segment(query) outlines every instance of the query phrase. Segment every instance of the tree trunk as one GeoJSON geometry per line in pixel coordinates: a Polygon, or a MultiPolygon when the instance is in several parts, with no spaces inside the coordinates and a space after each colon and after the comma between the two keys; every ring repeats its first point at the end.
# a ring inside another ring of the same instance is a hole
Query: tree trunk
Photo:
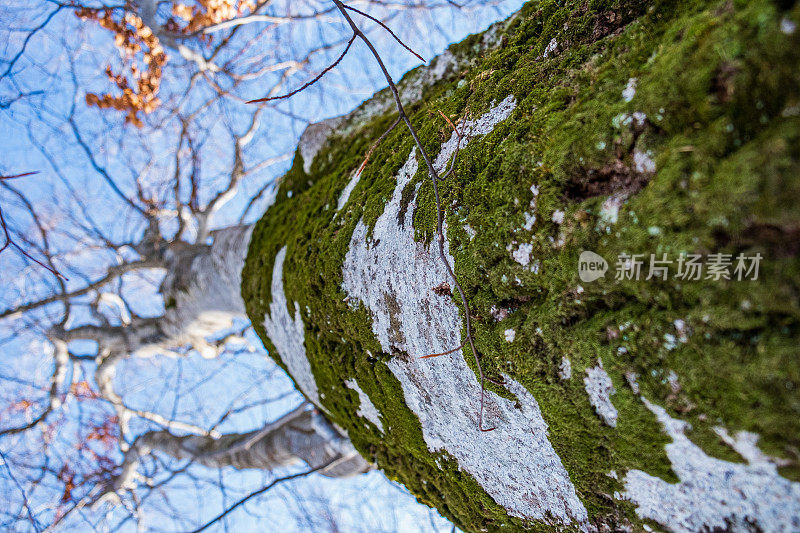
{"type": "Polygon", "coordinates": [[[800,284],[797,245],[800,157],[800,33],[795,30],[800,10],[793,2],[617,2],[600,12],[577,1],[531,3],[508,21],[464,42],[404,78],[399,88],[438,171],[455,168],[438,186],[439,205],[406,129],[395,128],[372,153],[366,166],[353,146],[371,147],[397,115],[385,90],[347,116],[311,129],[278,193],[277,200],[254,228],[243,277],[243,293],[250,320],[276,359],[334,423],[344,428],[365,456],[465,530],[572,528],[582,530],[794,530],[800,528],[799,404],[800,284]],[[446,220],[445,260],[453,267],[468,299],[481,368],[496,381],[483,393],[472,356],[459,348],[466,340],[464,309],[437,249],[435,221],[440,208],[446,220]],[[696,255],[708,269],[697,279],[686,276],[686,261],[696,255]],[[495,430],[479,431],[480,415],[495,430]]]}
{"type": "Polygon", "coordinates": [[[141,457],[153,452],[160,452],[180,460],[188,460],[212,468],[232,467],[238,469],[272,470],[292,466],[302,462],[315,471],[328,477],[343,478],[366,472],[372,468],[353,447],[351,443],[321,415],[305,403],[276,421],[260,429],[245,433],[228,434],[218,437],[192,435],[179,437],[167,431],[153,431],[141,435],[126,454],[121,475],[116,478],[108,493],[112,494],[135,487],[136,468],[141,457]]]}
{"type": "Polygon", "coordinates": [[[115,327],[87,325],[66,330],[56,329],[51,333],[58,343],[79,339],[93,339],[99,344],[95,378],[101,395],[115,407],[123,437],[130,438],[129,421],[136,416],[150,420],[169,429],[146,433],[138,437],[130,448],[123,444],[126,455],[121,473],[108,488],[106,497],[114,497],[118,491],[133,488],[140,457],[153,452],[161,452],[178,459],[191,459],[206,466],[272,470],[301,462],[329,477],[346,477],[368,471],[371,467],[355,450],[343,432],[332,425],[315,409],[309,411],[307,403],[273,423],[248,433],[220,435],[192,425],[172,420],[158,414],[129,408],[113,386],[118,363],[126,357],[172,353],[181,346],[190,346],[206,357],[215,357],[225,344],[210,342],[210,337],[231,326],[235,318],[247,318],[240,293],[242,268],[253,226],[238,226],[212,232],[213,240],[210,245],[174,243],[164,253],[164,262],[167,272],[160,289],[165,305],[164,315],[157,318],[135,318],[131,323],[115,327]],[[190,433],[179,437],[175,432],[190,433]]]}
{"type": "Polygon", "coordinates": [[[195,245],[184,250],[170,250],[167,255],[167,274],[160,290],[165,302],[165,311],[160,323],[161,332],[174,344],[190,344],[206,356],[216,356],[216,350],[205,342],[205,338],[232,326],[233,319],[246,317],[240,290],[242,268],[253,226],[238,226],[214,231],[211,246],[195,245]]]}
{"type": "Polygon", "coordinates": [[[253,226],[237,226],[213,232],[211,244],[191,244],[180,241],[169,244],[166,250],[158,251],[160,264],[167,272],[160,289],[165,308],[163,316],[152,318],[135,318],[122,326],[92,325],[77,326],[66,331],[56,327],[51,336],[68,341],[80,339],[94,340],[99,344],[101,357],[111,354],[117,357],[138,356],[150,356],[162,353],[171,353],[176,348],[188,345],[198,350],[205,357],[217,356],[218,350],[207,339],[232,326],[235,318],[247,319],[240,292],[242,268],[253,226]]]}

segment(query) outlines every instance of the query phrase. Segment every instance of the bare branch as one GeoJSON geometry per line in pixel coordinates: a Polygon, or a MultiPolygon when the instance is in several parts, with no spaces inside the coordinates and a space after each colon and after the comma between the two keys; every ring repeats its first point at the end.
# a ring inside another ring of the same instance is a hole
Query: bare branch
{"type": "Polygon", "coordinates": [[[270,97],[248,101],[247,103],[257,103],[289,98],[299,93],[318,82],[322,77],[338,65],[346,55],[356,38],[355,34],[348,42],[344,50],[336,60],[324,69],[314,78],[297,89],[283,95],[270,97]]]}
{"type": "MultiPolygon", "coordinates": [[[[48,265],[32,256],[31,254],[11,238],[10,232],[2,210],[2,206],[0,204],[0,229],[3,232],[5,241],[2,247],[0,247],[0,253],[6,250],[9,246],[14,248],[24,256],[52,273],[58,278],[61,283],[63,290],[63,280],[67,279],[61,274],[53,263],[50,254],[45,254],[48,265]]],[[[32,175],[39,174],[37,171],[7,176],[0,176],[0,186],[14,194],[24,205],[33,219],[46,246],[47,246],[47,235],[37,215],[33,206],[24,195],[6,182],[10,180],[32,175]]]]}
{"type": "Polygon", "coordinates": [[[47,416],[61,406],[61,387],[65,380],[67,373],[67,369],[69,362],[69,356],[66,343],[57,341],[53,343],[55,348],[54,359],[54,369],[52,374],[47,406],[42,413],[26,424],[19,426],[0,430],[0,437],[16,434],[27,430],[34,427],[47,418],[47,416]]]}
{"type": "Polygon", "coordinates": [[[419,54],[412,49],[401,40],[388,26],[378,19],[351,6],[345,5],[343,4],[345,8],[350,10],[371,20],[377,23],[393,37],[398,43],[424,63],[426,63],[425,59],[419,54]]]}
{"type": "Polygon", "coordinates": [[[125,273],[141,269],[159,268],[165,266],[162,261],[155,259],[146,259],[108,267],[106,275],[95,281],[79,289],[57,294],[35,301],[0,311],[0,319],[39,308],[55,302],[65,302],[74,298],[85,295],[91,292],[96,291],[125,273]]]}
{"type": "Polygon", "coordinates": [[[0,463],[5,466],[7,472],[10,478],[20,492],[23,500],[23,506],[27,514],[29,520],[31,524],[37,532],[42,531],[31,509],[29,498],[26,492],[12,471],[7,458],[4,453],[0,449],[0,463]]]}
{"type": "Polygon", "coordinates": [[[81,135],[77,125],[74,120],[74,116],[70,115],[68,121],[74,134],[76,140],[86,155],[93,169],[98,173],[117,195],[121,199],[132,208],[144,216],[148,218],[148,213],[129,198],[119,187],[114,180],[109,174],[106,169],[98,164],[92,151],[86,143],[81,135]]]}
{"type": "Polygon", "coordinates": [[[307,476],[315,472],[317,472],[326,468],[336,461],[333,459],[327,463],[300,473],[293,474],[278,478],[262,488],[249,494],[238,501],[219,515],[202,526],[188,533],[200,533],[222,519],[231,512],[251,499],[264,493],[280,483],[307,476]]]}
{"type": "Polygon", "coordinates": [[[366,154],[365,158],[361,164],[356,172],[360,174],[367,165],[372,154],[383,141],[394,129],[401,121],[401,117],[398,117],[382,135],[375,141],[366,154]]]}
{"type": "Polygon", "coordinates": [[[21,48],[15,56],[9,62],[5,71],[0,76],[0,80],[1,80],[10,74],[16,63],[26,51],[28,45],[33,37],[40,31],[46,27],[55,16],[65,6],[59,5],[51,12],[50,12],[43,22],[31,30],[26,37],[21,48]]]}

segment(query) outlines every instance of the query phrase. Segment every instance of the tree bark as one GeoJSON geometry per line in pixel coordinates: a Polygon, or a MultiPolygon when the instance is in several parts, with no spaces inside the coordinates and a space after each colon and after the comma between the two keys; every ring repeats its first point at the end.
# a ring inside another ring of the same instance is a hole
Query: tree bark
{"type": "Polygon", "coordinates": [[[318,468],[327,464],[318,472],[329,477],[348,477],[368,471],[371,467],[357,452],[347,438],[342,436],[323,416],[304,404],[276,421],[260,429],[244,433],[227,434],[218,439],[202,436],[191,436],[176,437],[167,431],[148,432],[137,440],[135,447],[137,455],[149,451],[159,451],[178,459],[189,459],[211,468],[233,467],[237,469],[250,469],[271,470],[294,465],[303,462],[311,468],[318,468]]]}
{"type": "Polygon", "coordinates": [[[209,357],[216,356],[217,350],[206,341],[207,337],[232,326],[234,318],[247,318],[240,291],[242,270],[252,229],[249,225],[226,228],[213,232],[213,243],[209,245],[199,244],[183,249],[172,249],[167,252],[167,274],[161,287],[165,305],[165,314],[158,324],[162,333],[173,344],[190,344],[204,356],[209,357]]]}

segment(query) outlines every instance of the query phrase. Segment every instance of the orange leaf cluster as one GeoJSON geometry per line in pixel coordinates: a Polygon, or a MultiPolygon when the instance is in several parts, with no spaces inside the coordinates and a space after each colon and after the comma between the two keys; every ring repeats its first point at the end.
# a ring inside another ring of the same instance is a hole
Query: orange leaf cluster
{"type": "Polygon", "coordinates": [[[90,384],[87,381],[83,380],[78,382],[72,383],[70,387],[70,392],[76,399],[81,400],[91,400],[96,399],[100,396],[92,389],[90,384]]]}
{"type": "Polygon", "coordinates": [[[226,21],[253,11],[257,4],[252,0],[194,0],[193,5],[177,2],[173,4],[172,13],[177,17],[187,22],[186,26],[179,30],[185,33],[192,33],[203,28],[226,21]]]}
{"type": "Polygon", "coordinates": [[[167,63],[167,56],[153,32],[137,15],[126,11],[118,21],[112,9],[81,8],[76,12],[77,16],[87,20],[93,20],[106,29],[114,33],[115,45],[119,50],[128,65],[128,75],[113,72],[110,66],[106,68],[106,75],[122,93],[121,95],[104,94],[100,95],[92,93],[86,95],[86,104],[102,108],[109,108],[127,112],[125,121],[141,128],[142,124],[139,114],[151,112],[161,103],[157,96],[159,91],[162,77],[162,67],[167,63]],[[139,53],[144,67],[140,68],[133,60],[139,53]]]}
{"type": "Polygon", "coordinates": [[[66,503],[72,501],[72,492],[76,487],[75,474],[71,469],[68,464],[65,464],[57,474],[57,478],[64,484],[64,490],[60,502],[61,506],[66,503]]]}
{"type": "MultiPolygon", "coordinates": [[[[125,122],[142,127],[140,113],[149,114],[161,104],[158,95],[162,79],[162,67],[167,63],[167,55],[153,31],[135,13],[110,9],[90,8],[81,8],[76,11],[77,17],[93,21],[114,34],[115,44],[125,61],[127,73],[116,73],[108,66],[105,72],[110,81],[122,92],[117,95],[109,93],[100,94],[90,93],[86,95],[87,105],[113,109],[126,112],[125,122]],[[133,60],[140,57],[141,67],[133,60]]],[[[173,2],[172,14],[186,24],[182,24],[172,18],[166,22],[165,29],[172,32],[188,35],[207,27],[253,12],[258,4],[253,0],[187,0],[173,2]]],[[[201,36],[200,41],[210,41],[210,36],[201,36]]]]}
{"type": "Polygon", "coordinates": [[[33,405],[31,401],[24,399],[11,403],[3,412],[5,414],[12,412],[19,412],[23,411],[27,412],[33,405]]]}
{"type": "Polygon", "coordinates": [[[119,440],[118,429],[119,421],[116,416],[110,416],[100,425],[94,425],[87,435],[87,441],[95,441],[100,443],[108,451],[114,448],[117,444],[119,440]]]}

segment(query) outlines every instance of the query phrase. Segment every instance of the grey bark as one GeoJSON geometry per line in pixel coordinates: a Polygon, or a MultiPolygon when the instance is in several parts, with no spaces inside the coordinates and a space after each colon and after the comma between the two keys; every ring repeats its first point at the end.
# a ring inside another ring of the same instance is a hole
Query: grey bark
{"type": "Polygon", "coordinates": [[[232,467],[238,469],[250,469],[269,470],[296,465],[301,462],[324,476],[335,478],[346,478],[366,472],[373,468],[355,449],[347,438],[314,409],[307,409],[309,404],[305,403],[264,428],[244,433],[227,434],[219,438],[193,435],[178,437],[166,430],[149,432],[140,436],[126,453],[121,472],[98,500],[117,499],[122,491],[135,489],[139,459],[153,452],[160,452],[179,460],[187,460],[212,468],[232,467]]]}
{"type": "Polygon", "coordinates": [[[312,469],[327,465],[319,472],[329,477],[346,477],[365,472],[370,468],[368,464],[341,434],[315,410],[309,410],[305,403],[275,422],[255,431],[243,433],[227,434],[217,439],[195,435],[176,437],[165,431],[146,433],[137,442],[137,449],[163,452],[177,459],[190,459],[205,466],[216,468],[229,466],[239,469],[258,469],[267,470],[294,465],[302,461],[312,469]]]}

